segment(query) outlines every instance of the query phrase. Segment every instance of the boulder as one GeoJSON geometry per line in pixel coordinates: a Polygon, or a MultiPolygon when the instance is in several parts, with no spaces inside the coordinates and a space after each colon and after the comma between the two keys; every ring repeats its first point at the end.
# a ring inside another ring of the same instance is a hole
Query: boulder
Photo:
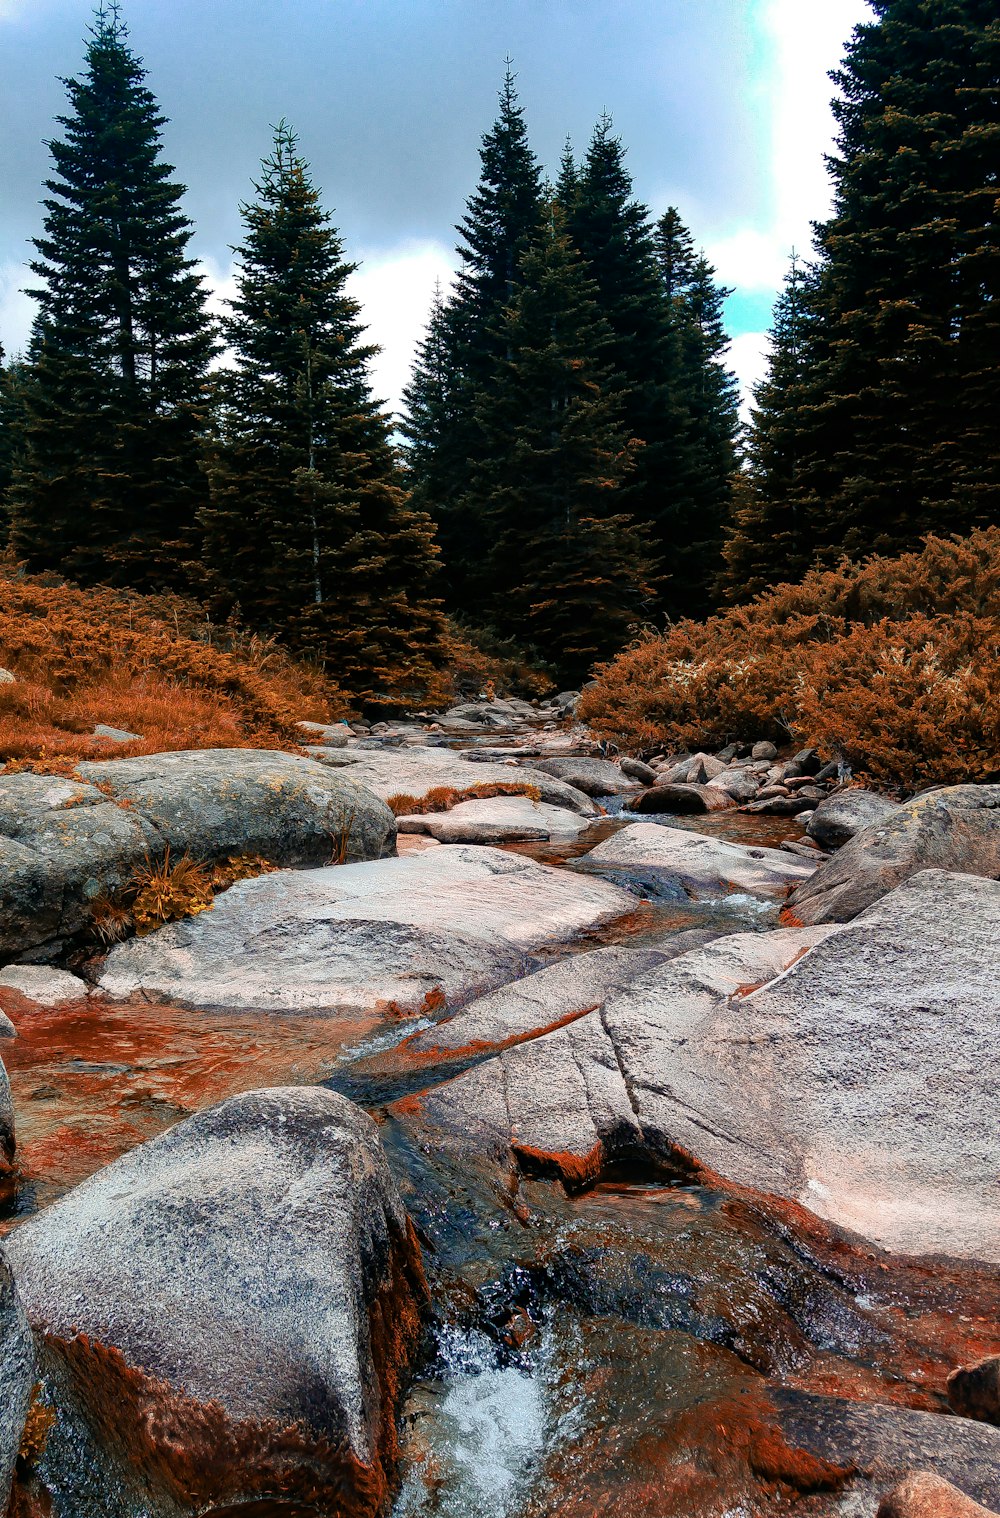
{"type": "Polygon", "coordinates": [[[632,757],[626,756],[620,760],[620,767],[623,774],[629,778],[637,781],[646,786],[650,786],[654,784],[657,778],[657,772],[652,766],[632,757]]]}
{"type": "Polygon", "coordinates": [[[49,1007],[83,999],[89,994],[89,985],[79,977],[68,972],[41,965],[15,965],[0,968],[0,990],[8,987],[39,1006],[49,1007]]]}
{"type": "Polygon", "coordinates": [[[35,1359],[32,1337],[10,1269],[0,1254],[0,1511],[6,1512],[12,1479],[35,1381],[35,1359]]]}
{"type": "MultiPolygon", "coordinates": [[[[11,1091],[8,1074],[2,1061],[0,1061],[0,1188],[13,1172],[16,1146],[15,1121],[11,1091]]],[[[0,1029],[0,1036],[11,1036],[5,1031],[12,1026],[4,1015],[2,1019],[7,1028],[0,1029]]]]}
{"type": "Polygon", "coordinates": [[[356,1012],[395,1002],[397,1010],[419,1010],[428,998],[465,1001],[524,973],[524,954],[557,944],[635,909],[634,898],[603,881],[591,880],[495,849],[458,845],[381,861],[303,872],[280,872],[238,883],[217,899],[213,910],[116,947],[109,955],[99,979],[100,989],[111,996],[154,995],[203,1007],[356,1012]]]}
{"type": "Polygon", "coordinates": [[[718,810],[731,810],[737,803],[726,791],[706,784],[677,784],[658,782],[655,786],[625,803],[629,811],[647,814],[695,815],[718,810]]]}
{"type": "Polygon", "coordinates": [[[11,671],[5,668],[0,668],[0,685],[16,683],[16,677],[11,671]]]}
{"type": "Polygon", "coordinates": [[[819,803],[807,827],[807,834],[826,849],[840,848],[862,829],[895,813],[899,804],[877,793],[861,788],[852,788],[835,793],[819,803]]]}
{"type": "Polygon", "coordinates": [[[490,844],[519,841],[573,839],[591,825],[591,820],[567,809],[533,801],[528,797],[497,797],[463,802],[446,812],[406,815],[396,818],[399,834],[426,834],[443,843],[490,844]]]}
{"type": "Polygon", "coordinates": [[[996,1182],[996,1071],[1000,1057],[996,986],[1000,983],[1000,883],[929,870],[907,882],[849,926],[732,935],[637,975],[607,996],[602,1009],[511,1049],[420,1099],[425,1120],[447,1140],[506,1164],[544,1164],[571,1183],[593,1179],[616,1154],[680,1162],[717,1185],[723,1182],[775,1196],[893,1251],[1000,1262],[1000,1202],[996,1182]]]}
{"type": "Polygon", "coordinates": [[[991,1356],[972,1366],[958,1368],[948,1377],[947,1390],[949,1406],[960,1416],[985,1422],[1000,1426],[1000,1356],[991,1356]]]}
{"type": "Polygon", "coordinates": [[[753,744],[751,751],[751,758],[756,761],[763,760],[774,761],[777,757],[778,751],[775,745],[768,741],[763,741],[753,744]]]}
{"type": "Polygon", "coordinates": [[[931,868],[993,878],[1000,876],[1000,785],[967,785],[937,789],[910,800],[882,819],[866,825],[791,898],[790,907],[799,921],[807,924],[848,921],[916,873],[931,868]]]}
{"type": "Polygon", "coordinates": [[[301,720],[297,725],[311,745],[334,749],[346,748],[355,736],[351,728],[346,723],[324,724],[301,720]]]}
{"type": "Polygon", "coordinates": [[[654,871],[674,879],[690,893],[699,896],[718,896],[738,889],[753,895],[783,897],[789,887],[807,878],[814,867],[813,862],[791,857],[782,850],[740,845],[695,832],[654,823],[635,823],[615,833],[577,861],[577,868],[654,871]]]}
{"type": "Polygon", "coordinates": [[[949,1482],[927,1472],[916,1472],[909,1475],[887,1495],[879,1505],[877,1518],[996,1518],[996,1509],[989,1509],[974,1501],[949,1482]]]}
{"type": "Polygon", "coordinates": [[[187,851],[208,863],[235,854],[258,854],[276,863],[303,865],[329,862],[340,834],[346,831],[348,858],[373,859],[394,850],[395,822],[385,804],[357,783],[313,762],[284,753],[248,749],[191,751],[79,764],[80,780],[26,773],[0,776],[0,953],[23,955],[66,940],[87,927],[94,899],[122,891],[145,861],[162,859],[168,846],[175,859],[187,851]]]}
{"type": "Polygon", "coordinates": [[[348,755],[333,755],[340,763],[349,758],[351,777],[384,799],[406,795],[422,801],[433,790],[446,789],[464,792],[474,785],[497,783],[505,785],[521,784],[537,789],[541,801],[592,817],[599,815],[598,809],[590,798],[575,788],[539,769],[513,766],[502,763],[476,763],[473,769],[462,754],[450,749],[421,747],[396,750],[354,750],[348,755]]]}
{"type": "Polygon", "coordinates": [[[757,796],[759,787],[758,778],[750,771],[743,767],[724,771],[708,782],[709,788],[721,790],[739,804],[749,802],[757,796]]]}
{"type": "Polygon", "coordinates": [[[749,813],[779,816],[794,816],[804,811],[814,809],[815,801],[801,794],[791,795],[776,794],[767,799],[758,799],[747,804],[741,809],[749,813]]]}
{"type": "Polygon", "coordinates": [[[60,1511],[90,1515],[96,1488],[113,1518],[226,1510],[279,1499],[291,1511],[344,1511],[370,1518],[384,1510],[396,1454],[395,1416],[400,1385],[416,1346],[425,1291],[418,1247],[385,1160],[374,1121],[339,1095],[313,1087],[248,1092],[199,1113],[132,1151],[17,1228],[5,1247],[34,1336],[41,1371],[57,1416],[39,1473],[59,1493],[60,1511]]]}
{"type": "Polygon", "coordinates": [[[125,744],[141,740],[141,736],[124,729],[117,728],[104,724],[97,724],[93,729],[93,736],[114,743],[125,744]]]}
{"type": "Polygon", "coordinates": [[[533,767],[561,780],[592,797],[630,793],[635,791],[637,782],[625,775],[619,766],[607,760],[591,758],[568,758],[539,759],[533,763],[533,767]]]}

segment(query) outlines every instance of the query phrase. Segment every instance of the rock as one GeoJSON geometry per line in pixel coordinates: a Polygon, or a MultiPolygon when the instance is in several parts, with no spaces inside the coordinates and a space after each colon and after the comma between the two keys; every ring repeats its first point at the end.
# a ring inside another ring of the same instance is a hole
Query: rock
{"type": "Polygon", "coordinates": [[[877,793],[861,788],[852,788],[833,793],[817,805],[815,815],[807,829],[808,834],[826,849],[836,849],[848,842],[856,833],[870,824],[884,819],[896,813],[899,804],[877,793]]]}
{"type": "Polygon", "coordinates": [[[335,749],[346,748],[354,736],[352,730],[346,723],[324,724],[301,720],[297,725],[313,745],[335,749]]]}
{"type": "Polygon", "coordinates": [[[1000,1263],[1000,1197],[997,1192],[995,1073],[1000,1057],[996,988],[1000,980],[1000,883],[929,870],[910,880],[848,927],[736,934],[639,974],[607,996],[602,1010],[517,1046],[419,1099],[422,1119],[442,1140],[514,1171],[525,1164],[546,1167],[572,1185],[595,1179],[615,1157],[682,1165],[716,1187],[727,1184],[776,1197],[892,1251],[1000,1263]]]}
{"type": "Polygon", "coordinates": [[[328,863],[340,832],[348,830],[348,858],[374,858],[394,849],[395,823],[385,804],[355,782],[308,760],[282,753],[256,750],[202,750],[79,764],[83,782],[29,773],[0,776],[0,955],[22,954],[71,937],[87,927],[94,899],[122,891],[146,860],[161,860],[168,845],[175,859],[187,851],[206,863],[240,853],[257,854],[278,864],[328,863]]]}
{"type": "Polygon", "coordinates": [[[425,1291],[418,1247],[386,1163],[374,1121],[339,1095],[312,1087],[247,1092],[191,1117],[103,1169],[40,1214],[21,1224],[4,1244],[35,1338],[41,1372],[57,1413],[41,1473],[60,1493],[60,1511],[89,1513],[88,1488],[107,1492],[109,1513],[168,1515],[262,1503],[278,1489],[291,1511],[347,1511],[370,1518],[383,1510],[396,1453],[395,1416],[399,1386],[416,1346],[425,1291]]]}
{"type": "Polygon", "coordinates": [[[1000,1356],[992,1356],[972,1366],[955,1369],[948,1378],[947,1391],[949,1406],[960,1416],[1000,1426],[1000,1356]]]}
{"type": "Polygon", "coordinates": [[[786,778],[810,776],[816,778],[822,767],[822,761],[817,751],[813,748],[807,748],[798,752],[785,764],[784,769],[786,778]]]}
{"type": "Polygon", "coordinates": [[[685,783],[692,763],[692,757],[688,755],[683,755],[662,763],[658,769],[656,784],[660,785],[685,783]]]}
{"type": "Polygon", "coordinates": [[[830,856],[820,849],[818,845],[804,841],[784,840],[779,845],[780,850],[788,852],[817,864],[830,856]]]}
{"type": "Polygon", "coordinates": [[[754,801],[745,805],[741,810],[750,813],[780,816],[793,816],[803,811],[813,809],[815,802],[800,793],[796,795],[776,795],[768,799],[754,801]]]}
{"type": "Polygon", "coordinates": [[[460,753],[445,748],[413,748],[388,752],[381,750],[354,750],[351,754],[351,777],[384,799],[397,796],[410,796],[417,800],[424,800],[430,792],[441,788],[465,792],[472,786],[499,783],[505,785],[520,784],[537,788],[541,801],[573,811],[590,818],[600,815],[598,809],[590,798],[575,788],[539,769],[495,763],[476,763],[474,770],[460,753]]]}
{"type": "Polygon", "coordinates": [[[97,724],[93,730],[93,736],[109,741],[123,744],[141,740],[141,735],[136,734],[129,731],[104,724],[97,724]]]}
{"type": "Polygon", "coordinates": [[[636,790],[636,781],[625,775],[619,766],[607,760],[588,758],[553,758],[536,761],[532,767],[553,776],[592,797],[630,793],[636,790]]]}
{"type": "Polygon", "coordinates": [[[399,834],[426,834],[443,843],[489,844],[529,840],[572,839],[590,826],[590,820],[566,809],[532,801],[529,797],[498,797],[460,803],[446,812],[408,815],[397,818],[399,834]]]}
{"type": "Polygon", "coordinates": [[[809,877],[811,865],[779,850],[744,846],[690,831],[657,824],[637,823],[618,831],[577,862],[577,868],[655,870],[674,879],[695,895],[721,895],[736,889],[756,895],[783,897],[789,886],[809,877]]]}
{"type": "Polygon", "coordinates": [[[35,1359],[31,1333],[9,1267],[0,1254],[0,1511],[6,1512],[11,1483],[35,1381],[35,1359]]]}
{"type": "Polygon", "coordinates": [[[777,758],[778,752],[776,746],[772,743],[767,741],[763,741],[753,744],[751,751],[751,756],[753,760],[767,760],[772,761],[777,758]]]}
{"type": "Polygon", "coordinates": [[[878,1507],[877,1518],[986,1518],[995,1517],[996,1510],[987,1508],[974,1501],[949,1482],[927,1472],[915,1472],[908,1476],[885,1497],[878,1507]]]}
{"type": "Polygon", "coordinates": [[[40,1006],[48,1007],[85,998],[90,992],[86,982],[69,972],[39,965],[9,965],[0,970],[0,988],[11,988],[40,1006]]]}
{"type": "Polygon", "coordinates": [[[7,684],[16,683],[16,677],[12,672],[5,668],[0,668],[0,685],[7,684]]]}
{"type": "Polygon", "coordinates": [[[454,1003],[485,992],[525,972],[524,954],[563,942],[634,909],[634,898],[612,886],[494,849],[455,845],[382,861],[303,872],[281,872],[238,883],[217,899],[213,910],[116,947],[107,958],[98,986],[116,998],[139,992],[206,1007],[337,1012],[377,1009],[381,1003],[396,1003],[399,1010],[420,1010],[430,994],[454,1003]]]}
{"type": "Polygon", "coordinates": [[[709,782],[709,788],[720,789],[739,805],[754,799],[758,793],[758,778],[746,769],[725,770],[709,782]]]}
{"type": "Polygon", "coordinates": [[[736,804],[733,798],[724,790],[706,785],[671,784],[658,782],[655,786],[625,803],[629,811],[647,814],[663,814],[692,815],[718,810],[732,809],[736,804]]]}
{"type": "Polygon", "coordinates": [[[703,784],[724,773],[727,767],[724,761],[710,754],[702,752],[695,755],[691,767],[692,771],[689,775],[688,782],[703,784]],[[695,780],[693,771],[697,768],[700,772],[701,779],[695,780]]]}
{"type": "MultiPolygon", "coordinates": [[[[9,1079],[5,1066],[0,1060],[0,1184],[12,1174],[16,1149],[15,1119],[9,1079]]],[[[4,1036],[12,1036],[6,1030],[13,1027],[4,1015],[3,1022],[6,1026],[0,1032],[4,1036]]]]}
{"type": "Polygon", "coordinates": [[[637,781],[644,785],[649,786],[653,785],[657,778],[657,771],[652,766],[632,757],[626,756],[620,760],[620,768],[622,773],[629,778],[637,781]]]}
{"type": "Polygon", "coordinates": [[[791,898],[790,908],[803,923],[848,921],[920,870],[931,868],[994,878],[1000,875],[1000,785],[966,785],[939,789],[912,799],[883,818],[864,827],[791,898]]]}

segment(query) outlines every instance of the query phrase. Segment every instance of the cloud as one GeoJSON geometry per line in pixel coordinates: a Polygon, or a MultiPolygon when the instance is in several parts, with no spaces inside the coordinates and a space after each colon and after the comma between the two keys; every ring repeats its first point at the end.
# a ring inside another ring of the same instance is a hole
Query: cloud
{"type": "Polygon", "coordinates": [[[350,280],[349,291],[361,304],[369,341],[381,348],[371,367],[375,394],[394,412],[400,410],[402,390],[408,381],[415,349],[423,334],[432,303],[435,281],[447,289],[454,271],[454,254],[441,243],[431,240],[406,240],[397,246],[360,256],[361,267],[350,280]]]}
{"type": "Polygon", "coordinates": [[[726,362],[739,381],[741,393],[741,417],[744,422],[748,422],[753,390],[765,376],[770,345],[769,335],[765,332],[747,332],[732,339],[726,357],[726,362]]]}
{"type": "Polygon", "coordinates": [[[11,261],[0,265],[0,340],[9,358],[24,350],[28,340],[36,308],[35,303],[21,288],[33,276],[23,263],[11,261]]]}

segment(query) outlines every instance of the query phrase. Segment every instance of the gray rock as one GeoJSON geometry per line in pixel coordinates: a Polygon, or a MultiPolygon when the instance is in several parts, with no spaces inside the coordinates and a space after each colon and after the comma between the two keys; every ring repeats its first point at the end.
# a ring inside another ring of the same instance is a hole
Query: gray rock
{"type": "Polygon", "coordinates": [[[473,770],[462,755],[450,749],[422,747],[397,750],[353,750],[350,776],[384,799],[400,795],[422,800],[434,789],[449,788],[465,793],[470,786],[490,783],[519,784],[536,788],[541,801],[592,817],[599,815],[598,809],[590,798],[575,788],[537,768],[496,763],[477,764],[473,770]]]}
{"type": "Polygon", "coordinates": [[[60,1509],[78,1518],[213,1511],[270,1498],[279,1472],[282,1499],[297,1510],[373,1512],[392,1472],[397,1385],[416,1346],[425,1288],[417,1245],[383,1155],[376,1125],[362,1110],[325,1089],[282,1088],[242,1094],[198,1114],[129,1153],[17,1228],[4,1244],[35,1337],[40,1366],[59,1417],[48,1442],[41,1475],[60,1492],[60,1509]],[[142,1438],[121,1439],[121,1428],[142,1430],[142,1438]]]}
{"type": "Polygon", "coordinates": [[[85,981],[71,973],[46,966],[30,965],[9,965],[0,970],[0,986],[12,989],[40,1006],[49,1007],[85,998],[89,993],[89,987],[85,981]]]}
{"type": "Polygon", "coordinates": [[[974,1501],[950,1482],[926,1471],[916,1471],[911,1473],[885,1496],[878,1509],[876,1518],[996,1518],[996,1509],[989,1509],[974,1501]]]}
{"type": "Polygon", "coordinates": [[[565,809],[534,801],[527,797],[498,797],[460,803],[446,812],[406,815],[396,818],[399,834],[425,834],[444,843],[492,844],[515,841],[572,839],[591,825],[591,820],[565,809]]]}
{"type": "Polygon", "coordinates": [[[93,736],[115,743],[124,744],[136,741],[141,741],[141,735],[136,734],[129,731],[104,724],[97,724],[93,730],[93,736]]]}
{"type": "Polygon", "coordinates": [[[636,823],[617,832],[589,852],[580,863],[588,868],[653,869],[673,877],[691,893],[703,896],[717,896],[736,890],[762,896],[783,897],[789,886],[808,878],[813,865],[776,849],[744,846],[695,832],[654,823],[636,823]]]}
{"type": "MultiPolygon", "coordinates": [[[[0,1060],[0,1187],[13,1173],[16,1147],[15,1119],[9,1078],[5,1067],[0,1060]]],[[[12,1027],[5,1016],[3,1020],[6,1027],[1,1030],[3,1036],[10,1036],[6,1029],[12,1027]]]]}
{"type": "Polygon", "coordinates": [[[759,785],[758,777],[744,767],[724,771],[708,782],[709,787],[721,790],[729,796],[738,804],[749,802],[757,796],[759,785]]]}
{"type": "Polygon", "coordinates": [[[816,806],[815,813],[807,828],[807,833],[826,849],[836,849],[848,842],[853,836],[871,823],[878,822],[894,814],[899,804],[877,793],[861,788],[851,788],[828,796],[816,806]]]}
{"type": "Polygon", "coordinates": [[[777,758],[778,751],[775,745],[768,741],[762,741],[754,744],[751,750],[751,757],[755,760],[773,760],[777,758]]]}
{"type": "Polygon", "coordinates": [[[603,759],[569,757],[545,759],[534,761],[532,767],[565,782],[588,796],[597,797],[630,793],[636,790],[637,782],[625,775],[618,765],[603,759]]]}
{"type": "Polygon", "coordinates": [[[996,1183],[997,1070],[1000,1066],[1000,883],[929,870],[907,882],[849,926],[734,935],[639,974],[607,995],[602,1008],[499,1055],[420,1099],[421,1121],[442,1141],[507,1167],[544,1162],[571,1185],[594,1179],[615,1156],[687,1157],[694,1172],[777,1196],[891,1250],[1000,1262],[1000,1203],[996,1183]]]}
{"type": "Polygon", "coordinates": [[[779,816],[794,816],[803,811],[814,809],[815,801],[799,793],[794,795],[775,795],[768,799],[760,799],[746,804],[742,809],[749,813],[779,816]]]}
{"type": "Polygon", "coordinates": [[[374,858],[394,849],[395,822],[385,805],[353,780],[341,777],[312,761],[277,752],[253,750],[203,750],[80,764],[83,782],[28,773],[0,776],[0,955],[22,954],[79,933],[88,923],[94,899],[122,891],[145,860],[161,860],[168,846],[175,859],[187,851],[204,862],[242,853],[259,854],[278,864],[327,863],[343,830],[348,828],[348,858],[374,858]]]}
{"type": "Polygon", "coordinates": [[[0,685],[5,684],[16,683],[16,677],[12,672],[5,668],[0,668],[0,685]]]}
{"type": "Polygon", "coordinates": [[[0,1511],[6,1512],[12,1478],[35,1380],[35,1358],[31,1333],[9,1267],[0,1255],[0,1511]]]}
{"type": "Polygon", "coordinates": [[[650,786],[654,784],[657,778],[657,771],[650,765],[629,756],[625,756],[620,761],[620,768],[623,774],[629,778],[638,781],[643,785],[650,786]]]}
{"type": "Polygon", "coordinates": [[[635,909],[634,898],[603,881],[589,880],[496,849],[457,845],[384,861],[305,872],[281,872],[239,883],[218,898],[212,910],[116,947],[107,958],[98,986],[114,997],[142,992],[205,1007],[356,1012],[394,1001],[401,1010],[419,1010],[429,992],[443,991],[450,1004],[510,981],[525,970],[524,954],[562,942],[635,909]]]}
{"type": "Polygon", "coordinates": [[[297,724],[311,745],[333,749],[345,749],[353,739],[354,733],[346,723],[324,724],[307,721],[302,721],[297,724]]]}
{"type": "Polygon", "coordinates": [[[991,1356],[972,1366],[958,1368],[948,1377],[947,1390],[949,1406],[960,1416],[1000,1426],[1000,1356],[991,1356]]]}
{"type": "Polygon", "coordinates": [[[816,872],[812,880],[796,891],[789,904],[798,919],[805,923],[848,921],[917,872],[927,868],[954,871],[994,878],[1000,875],[1000,785],[969,785],[938,789],[912,799],[881,820],[869,823],[816,872]]]}
{"type": "Polygon", "coordinates": [[[732,796],[722,789],[705,784],[698,785],[665,783],[660,781],[653,787],[625,803],[629,811],[647,814],[695,815],[717,810],[726,810],[734,808],[736,803],[732,796]]]}

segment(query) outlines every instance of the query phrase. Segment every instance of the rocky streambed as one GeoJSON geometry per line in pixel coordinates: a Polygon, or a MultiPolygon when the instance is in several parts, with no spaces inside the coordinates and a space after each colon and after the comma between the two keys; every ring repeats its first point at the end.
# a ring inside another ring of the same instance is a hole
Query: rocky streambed
{"type": "Polygon", "coordinates": [[[28,926],[0,981],[9,1087],[0,1310],[0,1483],[13,1477],[12,1513],[71,1518],[394,1513],[395,1518],[806,1514],[945,1518],[1000,1507],[999,1405],[986,1370],[972,1391],[948,1376],[1000,1353],[1000,1209],[997,1114],[1000,904],[996,787],[960,787],[898,807],[839,787],[810,756],[666,756],[657,765],[613,762],[550,713],[496,706],[374,733],[312,732],[311,757],[209,755],[105,764],[94,796],[34,785],[1,799],[0,890],[28,926]],[[236,881],[208,910],[97,954],[84,929],[88,901],[114,883],[120,829],[133,841],[271,858],[282,869],[236,881]],[[665,805],[670,788],[722,791],[721,779],[752,800],[665,805]],[[29,889],[62,871],[43,920],[31,919],[29,889]]]}

